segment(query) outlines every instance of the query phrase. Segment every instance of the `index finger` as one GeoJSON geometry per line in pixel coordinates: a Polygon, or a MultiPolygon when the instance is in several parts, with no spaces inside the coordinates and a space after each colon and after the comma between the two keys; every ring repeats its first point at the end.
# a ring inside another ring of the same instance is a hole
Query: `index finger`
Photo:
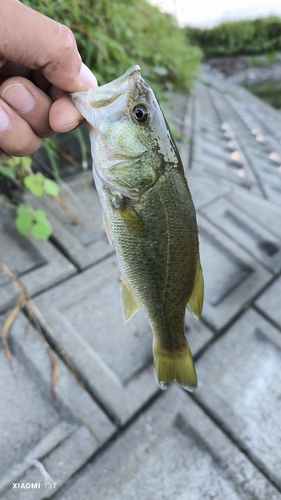
{"type": "Polygon", "coordinates": [[[79,73],[81,66],[81,57],[77,48],[75,39],[73,34],[69,28],[55,21],[24,5],[17,0],[0,0],[0,31],[1,35],[0,48],[0,56],[6,59],[26,66],[31,69],[41,69],[42,72],[52,84],[68,92],[86,90],[79,77],[79,73]]]}

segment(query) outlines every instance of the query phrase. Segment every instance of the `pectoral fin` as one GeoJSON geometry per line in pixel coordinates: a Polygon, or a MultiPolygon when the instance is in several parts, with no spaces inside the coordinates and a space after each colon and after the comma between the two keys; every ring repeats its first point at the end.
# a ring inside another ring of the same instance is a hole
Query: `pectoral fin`
{"type": "Polygon", "coordinates": [[[112,240],[109,227],[107,218],[103,210],[102,209],[102,213],[103,227],[106,234],[109,242],[112,247],[112,240]]]}
{"type": "Polygon", "coordinates": [[[141,217],[135,209],[136,208],[132,207],[129,200],[123,196],[118,194],[114,194],[111,199],[112,207],[119,212],[122,218],[124,223],[131,234],[137,237],[146,237],[148,234],[148,232],[143,221],[141,217]]]}
{"type": "Polygon", "coordinates": [[[121,214],[122,212],[123,219],[128,229],[134,236],[141,237],[145,237],[149,234],[140,216],[133,208],[128,205],[122,210],[121,214]]]}
{"type": "Polygon", "coordinates": [[[123,309],[123,313],[124,323],[127,323],[136,312],[141,308],[141,304],[138,301],[128,284],[122,279],[121,284],[121,294],[123,309]]]}
{"type": "Polygon", "coordinates": [[[198,255],[194,285],[193,290],[188,302],[187,305],[193,314],[197,319],[200,317],[202,310],[203,306],[204,290],[204,284],[201,265],[199,256],[198,255]]]}

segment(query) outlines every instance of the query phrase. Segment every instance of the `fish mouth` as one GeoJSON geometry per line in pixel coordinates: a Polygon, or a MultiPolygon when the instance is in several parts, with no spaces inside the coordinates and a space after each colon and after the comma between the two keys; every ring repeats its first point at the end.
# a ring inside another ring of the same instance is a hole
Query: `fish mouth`
{"type": "Polygon", "coordinates": [[[140,73],[141,69],[139,65],[133,65],[122,75],[116,79],[100,87],[95,88],[94,90],[97,91],[102,89],[104,92],[108,92],[107,91],[111,92],[113,88],[122,90],[121,89],[127,82],[128,79],[134,75],[140,75],[140,73]]]}
{"type": "Polygon", "coordinates": [[[127,70],[124,74],[111,82],[99,87],[93,88],[87,91],[70,93],[70,95],[73,102],[82,115],[89,123],[93,125],[93,119],[92,110],[97,109],[104,108],[112,103],[122,96],[127,97],[131,94],[133,99],[136,91],[140,86],[143,81],[140,73],[141,69],[139,65],[134,65],[127,70]]]}
{"type": "Polygon", "coordinates": [[[116,79],[100,87],[94,89],[90,89],[88,93],[88,102],[92,108],[99,108],[104,107],[112,103],[121,96],[129,93],[134,88],[134,84],[140,80],[140,68],[138,65],[134,65],[126,71],[123,75],[116,79]]]}
{"type": "MultiPolygon", "coordinates": [[[[73,102],[87,122],[94,126],[95,118],[95,110],[101,110],[114,103],[118,101],[120,107],[120,100],[124,100],[124,104],[128,109],[135,102],[146,101],[148,93],[151,93],[151,89],[142,78],[140,73],[141,69],[139,65],[133,65],[125,73],[113,81],[99,87],[92,88],[87,91],[71,93],[70,95],[73,102]]],[[[112,116],[114,113],[114,106],[112,109],[112,116]]]]}

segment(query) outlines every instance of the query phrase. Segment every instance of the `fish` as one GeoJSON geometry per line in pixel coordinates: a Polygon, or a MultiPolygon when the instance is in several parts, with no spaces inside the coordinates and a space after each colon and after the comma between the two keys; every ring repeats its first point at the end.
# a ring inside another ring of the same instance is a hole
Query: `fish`
{"type": "Polygon", "coordinates": [[[191,352],[184,331],[186,305],[197,319],[203,308],[204,285],[199,251],[198,230],[195,210],[180,157],[168,125],[152,89],[141,76],[140,67],[135,64],[121,76],[113,81],[85,92],[76,92],[71,94],[72,101],[88,123],[93,161],[93,177],[101,204],[104,228],[110,243],[114,246],[121,275],[121,293],[125,323],[143,306],[149,320],[153,335],[153,352],[155,377],[161,389],[165,389],[174,381],[185,389],[192,391],[197,387],[197,377],[191,352]]]}

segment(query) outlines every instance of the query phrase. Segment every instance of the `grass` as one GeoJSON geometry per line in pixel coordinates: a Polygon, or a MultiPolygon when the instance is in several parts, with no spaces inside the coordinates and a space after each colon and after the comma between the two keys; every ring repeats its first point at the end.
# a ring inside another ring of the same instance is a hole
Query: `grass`
{"type": "Polygon", "coordinates": [[[266,82],[254,83],[256,84],[247,85],[247,89],[260,98],[275,108],[281,110],[281,81],[264,81],[266,82]]]}

